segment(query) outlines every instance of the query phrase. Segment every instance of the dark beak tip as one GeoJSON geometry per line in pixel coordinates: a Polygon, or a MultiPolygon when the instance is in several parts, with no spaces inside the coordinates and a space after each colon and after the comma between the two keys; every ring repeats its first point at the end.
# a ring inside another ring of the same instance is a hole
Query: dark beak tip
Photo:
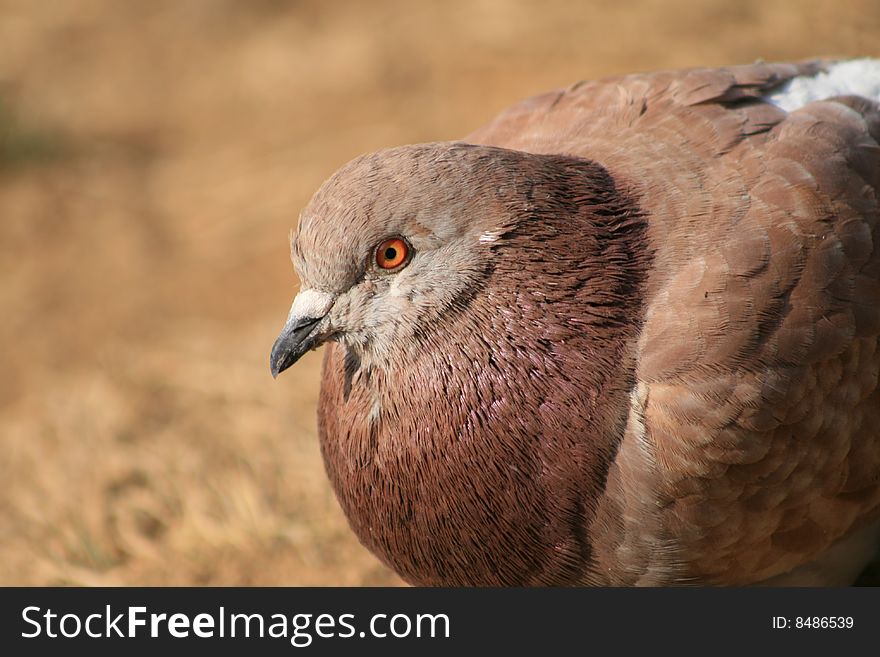
{"type": "Polygon", "coordinates": [[[283,340],[279,339],[274,345],[270,355],[270,372],[274,380],[277,379],[278,375],[287,369],[292,364],[289,350],[284,348],[283,340]]]}
{"type": "Polygon", "coordinates": [[[290,326],[286,326],[273,345],[270,356],[270,371],[274,379],[298,361],[301,356],[317,344],[312,332],[321,318],[304,318],[290,326]]]}
{"type": "Polygon", "coordinates": [[[277,379],[279,375],[287,369],[288,369],[289,365],[282,364],[277,362],[273,360],[270,364],[270,373],[273,379],[277,379]]]}

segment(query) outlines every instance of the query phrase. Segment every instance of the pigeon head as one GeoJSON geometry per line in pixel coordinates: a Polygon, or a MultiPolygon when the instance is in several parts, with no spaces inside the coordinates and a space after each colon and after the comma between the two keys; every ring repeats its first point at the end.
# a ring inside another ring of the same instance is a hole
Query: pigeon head
{"type": "Polygon", "coordinates": [[[428,335],[437,321],[480,287],[491,270],[491,244],[510,222],[503,206],[510,186],[498,176],[502,171],[515,167],[513,152],[458,144],[430,144],[386,150],[356,158],[325,182],[305,209],[292,240],[292,261],[301,281],[301,290],[293,304],[288,321],[272,353],[271,368],[276,375],[294,363],[304,352],[328,340],[340,341],[353,349],[365,363],[384,368],[397,361],[416,344],[415,337],[428,335]]]}

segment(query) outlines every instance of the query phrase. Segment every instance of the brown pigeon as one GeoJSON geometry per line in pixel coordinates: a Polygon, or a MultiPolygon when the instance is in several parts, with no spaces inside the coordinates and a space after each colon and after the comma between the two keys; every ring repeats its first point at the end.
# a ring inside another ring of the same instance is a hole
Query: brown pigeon
{"type": "Polygon", "coordinates": [[[836,585],[851,583],[876,553],[880,537],[880,59],[657,72],[585,82],[520,102],[463,141],[411,145],[359,156],[325,182],[303,212],[292,242],[292,259],[302,285],[270,357],[273,376],[291,366],[304,352],[327,342],[319,409],[320,442],[329,478],[355,533],[365,545],[409,582],[421,585],[733,585],[756,584],[836,585]]]}

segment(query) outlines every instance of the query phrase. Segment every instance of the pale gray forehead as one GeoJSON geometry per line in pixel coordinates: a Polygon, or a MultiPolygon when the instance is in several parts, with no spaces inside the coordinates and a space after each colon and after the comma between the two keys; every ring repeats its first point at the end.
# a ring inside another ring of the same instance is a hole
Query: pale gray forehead
{"type": "Polygon", "coordinates": [[[292,246],[293,263],[309,287],[330,290],[346,289],[360,276],[376,245],[385,238],[402,234],[418,248],[433,248],[468,232],[476,205],[480,204],[480,183],[474,184],[473,166],[457,146],[428,144],[386,150],[360,157],[346,165],[325,182],[304,210],[292,246]]]}

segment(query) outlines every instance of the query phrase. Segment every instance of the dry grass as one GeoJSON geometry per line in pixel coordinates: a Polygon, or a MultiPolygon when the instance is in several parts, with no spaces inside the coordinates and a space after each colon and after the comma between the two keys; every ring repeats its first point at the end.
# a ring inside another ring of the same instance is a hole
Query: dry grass
{"type": "Polygon", "coordinates": [[[317,452],[314,415],[320,356],[314,355],[275,383],[268,374],[267,354],[296,288],[285,241],[299,210],[324,177],[359,152],[395,144],[463,135],[517,98],[583,78],[642,69],[840,54],[880,54],[880,7],[876,2],[664,1],[570,3],[478,1],[449,3],[276,1],[40,2],[0,0],[0,342],[2,350],[0,389],[0,584],[385,584],[399,581],[356,543],[333,499],[317,452]]]}

